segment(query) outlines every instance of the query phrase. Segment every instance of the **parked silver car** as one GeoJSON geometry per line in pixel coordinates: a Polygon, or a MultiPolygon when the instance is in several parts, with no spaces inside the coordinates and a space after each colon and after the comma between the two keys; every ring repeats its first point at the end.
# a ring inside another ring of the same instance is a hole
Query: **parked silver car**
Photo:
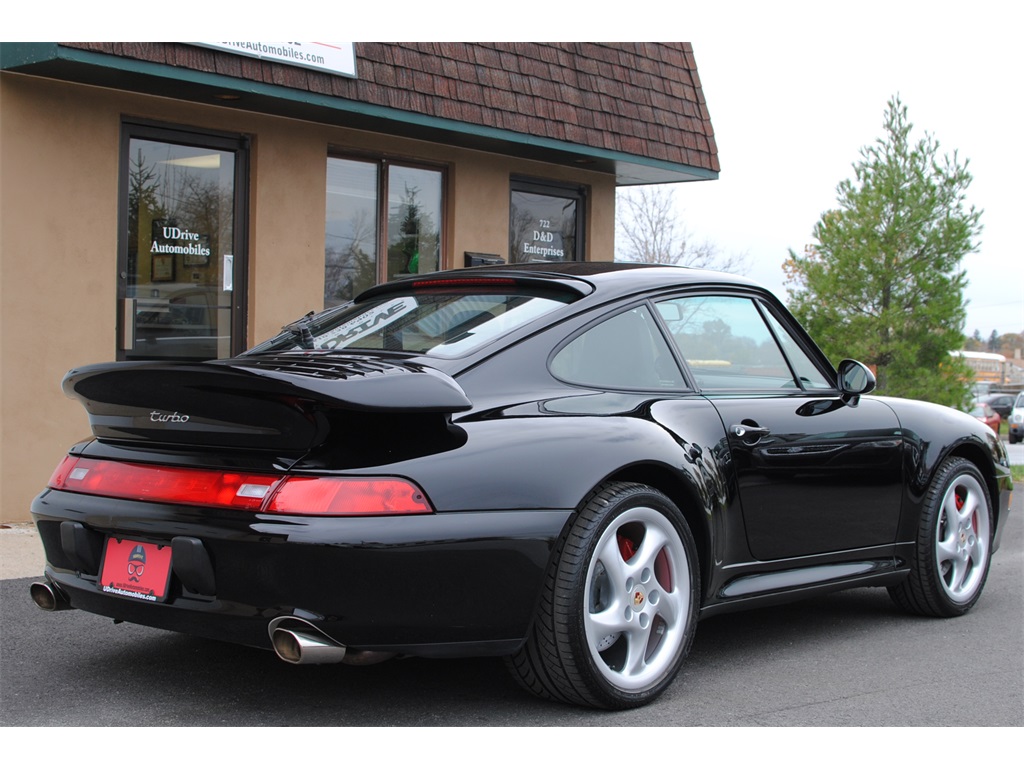
{"type": "Polygon", "coordinates": [[[1024,392],[1017,394],[1009,419],[1009,443],[1015,443],[1021,442],[1024,437],[1024,392]]]}

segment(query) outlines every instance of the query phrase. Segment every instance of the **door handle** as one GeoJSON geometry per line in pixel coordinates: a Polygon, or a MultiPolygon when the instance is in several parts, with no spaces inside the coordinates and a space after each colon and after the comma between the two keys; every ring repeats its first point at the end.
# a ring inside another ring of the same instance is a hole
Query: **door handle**
{"type": "Polygon", "coordinates": [[[223,291],[228,292],[233,291],[233,254],[223,254],[223,270],[222,281],[223,291]]]}
{"type": "Polygon", "coordinates": [[[745,442],[754,443],[771,434],[770,429],[751,424],[740,423],[731,426],[731,430],[734,435],[745,442]]]}

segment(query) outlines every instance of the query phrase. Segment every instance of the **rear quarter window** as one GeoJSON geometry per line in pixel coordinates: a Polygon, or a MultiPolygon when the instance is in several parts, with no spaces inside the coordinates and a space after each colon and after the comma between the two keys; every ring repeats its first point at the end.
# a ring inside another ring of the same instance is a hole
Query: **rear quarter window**
{"type": "Polygon", "coordinates": [[[553,375],[565,382],[604,389],[646,390],[678,389],[684,386],[683,378],[669,347],[646,306],[639,306],[614,316],[586,330],[560,350],[551,361],[550,370],[553,375]]]}

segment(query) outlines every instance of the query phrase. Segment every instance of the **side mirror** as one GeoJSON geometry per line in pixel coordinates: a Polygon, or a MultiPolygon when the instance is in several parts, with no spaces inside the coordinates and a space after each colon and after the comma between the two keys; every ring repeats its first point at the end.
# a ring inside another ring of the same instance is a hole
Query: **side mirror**
{"type": "Polygon", "coordinates": [[[838,366],[838,382],[842,401],[850,407],[856,407],[859,401],[859,397],[874,390],[876,383],[875,376],[868,367],[857,361],[845,358],[838,366]]]}

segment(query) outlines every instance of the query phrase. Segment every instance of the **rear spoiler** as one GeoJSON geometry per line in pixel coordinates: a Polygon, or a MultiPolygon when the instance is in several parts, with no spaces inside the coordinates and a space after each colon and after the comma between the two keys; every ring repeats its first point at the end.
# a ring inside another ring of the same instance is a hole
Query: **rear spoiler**
{"type": "Polygon", "coordinates": [[[473,407],[462,388],[448,375],[422,364],[364,356],[302,351],[196,363],[136,361],[93,365],[71,370],[61,383],[65,394],[80,401],[88,412],[93,434],[98,438],[298,451],[324,443],[331,428],[330,414],[339,410],[367,414],[453,414],[473,407]]]}

